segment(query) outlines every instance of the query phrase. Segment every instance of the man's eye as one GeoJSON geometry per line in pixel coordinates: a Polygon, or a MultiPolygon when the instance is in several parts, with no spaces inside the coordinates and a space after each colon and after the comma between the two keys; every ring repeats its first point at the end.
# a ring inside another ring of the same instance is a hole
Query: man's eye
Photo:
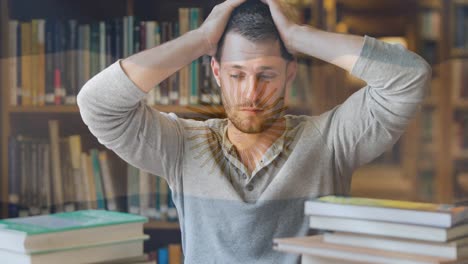
{"type": "Polygon", "coordinates": [[[275,77],[272,75],[260,75],[259,77],[262,79],[272,79],[275,77]]]}
{"type": "Polygon", "coordinates": [[[235,79],[239,79],[243,78],[243,75],[235,74],[230,74],[230,77],[235,79]]]}

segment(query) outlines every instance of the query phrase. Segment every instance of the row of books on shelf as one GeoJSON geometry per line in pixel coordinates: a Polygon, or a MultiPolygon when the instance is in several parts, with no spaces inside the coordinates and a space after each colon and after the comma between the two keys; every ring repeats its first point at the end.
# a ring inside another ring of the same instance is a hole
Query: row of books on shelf
{"type": "Polygon", "coordinates": [[[94,148],[86,152],[82,150],[81,135],[59,136],[60,129],[58,120],[49,120],[49,138],[37,138],[20,135],[10,138],[8,151],[9,159],[9,217],[48,214],[54,212],[71,211],[87,209],[103,209],[140,214],[156,220],[177,220],[177,212],[171,198],[171,191],[166,181],[162,178],[140,170],[115,159],[106,151],[100,151],[94,148]],[[118,163],[128,166],[128,175],[122,175],[118,170],[118,163]]]}
{"type": "MultiPolygon", "coordinates": [[[[134,53],[154,47],[177,37],[191,30],[195,29],[200,25],[201,9],[197,8],[179,8],[179,22],[141,21],[133,15],[106,21],[98,21],[88,24],[82,24],[75,20],[34,19],[30,21],[23,21],[11,20],[9,24],[9,83],[10,105],[15,106],[72,105],[76,104],[76,96],[83,85],[93,76],[111,64],[134,53]]],[[[159,84],[148,94],[147,101],[149,105],[161,104],[166,105],[194,105],[201,104],[218,105],[222,103],[219,89],[211,72],[210,57],[205,55],[180,70],[159,84]]],[[[297,89],[310,86],[310,70],[303,59],[299,69],[299,77],[288,97],[294,103],[302,98],[297,89]]]]}
{"type": "MultiPolygon", "coordinates": [[[[87,80],[117,60],[168,41],[198,27],[201,22],[201,8],[179,8],[179,22],[140,21],[137,17],[131,16],[104,21],[95,21],[91,23],[84,24],[74,20],[37,19],[29,21],[10,20],[9,24],[10,100],[12,105],[20,105],[75,104],[77,93],[87,80]]],[[[154,98],[156,104],[179,104],[183,105],[204,103],[211,104],[220,104],[219,94],[210,75],[210,58],[206,56],[193,62],[178,73],[170,77],[158,86],[159,96],[154,98]]]]}
{"type": "MultiPolygon", "coordinates": [[[[80,211],[56,213],[55,214],[4,219],[0,221],[0,258],[3,263],[32,264],[60,264],[64,263],[127,264],[156,264],[154,257],[144,253],[144,241],[150,237],[143,232],[143,224],[149,220],[145,217],[126,213],[101,210],[80,210],[80,211]]],[[[180,247],[174,247],[172,255],[181,255],[180,247]]],[[[180,264],[180,261],[173,264],[180,264]]]]}
{"type": "Polygon", "coordinates": [[[464,101],[468,101],[468,75],[466,74],[468,71],[468,59],[464,58],[459,58],[457,59],[453,59],[450,61],[451,67],[451,84],[453,91],[452,90],[453,101],[458,102],[459,100],[464,101]]]}
{"type": "Polygon", "coordinates": [[[455,48],[466,49],[464,50],[468,49],[468,33],[466,29],[468,24],[468,6],[466,2],[460,1],[461,5],[455,4],[454,19],[454,32],[453,43],[452,43],[455,48]]]}
{"type": "Polygon", "coordinates": [[[326,196],[305,202],[305,214],[309,219],[309,226],[317,235],[303,237],[283,238],[274,238],[274,248],[277,250],[302,255],[302,263],[409,263],[419,264],[426,263],[466,263],[468,256],[468,211],[468,207],[443,204],[435,204],[376,199],[332,196],[326,196]]]}
{"type": "Polygon", "coordinates": [[[182,253],[181,244],[169,244],[166,246],[158,248],[150,258],[153,259],[157,260],[157,264],[182,264],[184,263],[184,259],[182,253]]]}

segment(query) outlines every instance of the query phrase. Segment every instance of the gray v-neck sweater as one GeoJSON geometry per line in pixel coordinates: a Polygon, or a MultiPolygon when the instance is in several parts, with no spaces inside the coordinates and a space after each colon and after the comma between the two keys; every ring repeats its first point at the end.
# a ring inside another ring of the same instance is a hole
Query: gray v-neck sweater
{"type": "Polygon", "coordinates": [[[146,94],[129,79],[117,61],[87,82],[78,95],[78,103],[83,120],[99,141],[129,163],[152,174],[159,175],[168,181],[179,216],[185,263],[297,263],[299,256],[272,250],[272,239],[279,237],[304,236],[308,231],[308,218],[303,214],[304,201],[321,195],[334,194],[347,194],[350,188],[351,176],[355,169],[377,157],[395,143],[419,108],[431,77],[431,67],[419,56],[398,45],[391,45],[366,36],[361,53],[351,73],[366,81],[367,85],[352,95],[342,104],[318,116],[286,116],[287,130],[268,150],[250,178],[245,176],[245,172],[225,138],[226,120],[220,119],[197,121],[179,118],[173,114],[161,113],[145,105],[142,101],[146,94]]]}

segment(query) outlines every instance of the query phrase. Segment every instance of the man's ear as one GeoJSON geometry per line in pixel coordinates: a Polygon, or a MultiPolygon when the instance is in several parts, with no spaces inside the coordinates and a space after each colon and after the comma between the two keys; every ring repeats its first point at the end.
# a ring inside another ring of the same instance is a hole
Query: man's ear
{"type": "Polygon", "coordinates": [[[294,82],[297,72],[297,59],[294,59],[294,60],[287,63],[286,76],[286,87],[291,87],[293,82],[294,82]]]}
{"type": "Polygon", "coordinates": [[[220,63],[214,58],[216,57],[212,57],[211,62],[211,66],[213,74],[219,87],[220,87],[220,63]]]}

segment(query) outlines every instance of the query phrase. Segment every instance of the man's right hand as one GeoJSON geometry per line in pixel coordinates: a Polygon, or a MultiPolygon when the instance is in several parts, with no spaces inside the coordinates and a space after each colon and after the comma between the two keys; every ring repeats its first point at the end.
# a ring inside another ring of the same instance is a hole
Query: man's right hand
{"type": "Polygon", "coordinates": [[[206,45],[207,54],[211,56],[215,55],[218,43],[224,31],[231,14],[234,9],[246,0],[227,0],[222,3],[215,6],[207,18],[203,23],[198,30],[202,33],[206,41],[206,45]]]}

